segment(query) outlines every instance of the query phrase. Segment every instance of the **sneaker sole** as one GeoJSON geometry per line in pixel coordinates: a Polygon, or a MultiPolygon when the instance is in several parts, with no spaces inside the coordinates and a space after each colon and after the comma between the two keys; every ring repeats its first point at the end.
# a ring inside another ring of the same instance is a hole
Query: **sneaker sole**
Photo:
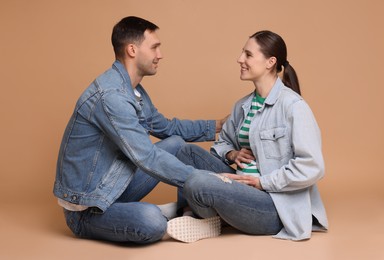
{"type": "Polygon", "coordinates": [[[220,217],[217,216],[215,217],[204,219],[198,219],[188,216],[180,217],[172,219],[168,222],[167,231],[168,235],[173,238],[180,241],[188,243],[194,242],[206,238],[210,238],[219,236],[221,231],[221,226],[220,217]]]}

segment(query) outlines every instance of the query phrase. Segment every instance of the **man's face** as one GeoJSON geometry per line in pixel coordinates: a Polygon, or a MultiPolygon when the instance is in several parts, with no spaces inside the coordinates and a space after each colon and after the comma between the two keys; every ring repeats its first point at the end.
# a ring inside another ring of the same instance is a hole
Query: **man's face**
{"type": "Polygon", "coordinates": [[[137,46],[136,59],[136,63],[139,76],[147,76],[156,74],[158,65],[160,59],[162,59],[162,55],[160,49],[161,44],[159,39],[155,31],[151,32],[147,30],[144,34],[144,39],[141,44],[137,46]]]}

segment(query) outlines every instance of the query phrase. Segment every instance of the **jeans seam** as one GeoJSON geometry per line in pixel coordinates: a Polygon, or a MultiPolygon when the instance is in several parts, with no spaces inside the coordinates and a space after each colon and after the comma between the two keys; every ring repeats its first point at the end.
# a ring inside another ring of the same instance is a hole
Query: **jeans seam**
{"type": "Polygon", "coordinates": [[[212,172],[216,172],[220,171],[211,165],[213,164],[211,164],[204,159],[204,157],[199,156],[199,154],[192,151],[191,154],[192,156],[200,158],[198,159],[204,161],[205,164],[208,165],[208,168],[209,166],[212,172]]]}

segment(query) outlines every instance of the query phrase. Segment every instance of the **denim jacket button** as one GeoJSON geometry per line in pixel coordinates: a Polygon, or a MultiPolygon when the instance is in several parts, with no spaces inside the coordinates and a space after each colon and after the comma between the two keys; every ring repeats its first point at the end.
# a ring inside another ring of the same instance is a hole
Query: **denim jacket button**
{"type": "Polygon", "coordinates": [[[63,194],[63,197],[66,198],[68,197],[68,194],[64,193],[66,194],[63,194]]]}

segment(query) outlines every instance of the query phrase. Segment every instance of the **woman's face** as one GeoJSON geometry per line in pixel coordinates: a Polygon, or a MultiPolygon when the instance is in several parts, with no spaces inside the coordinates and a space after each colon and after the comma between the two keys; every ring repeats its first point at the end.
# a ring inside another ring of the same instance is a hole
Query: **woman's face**
{"type": "Polygon", "coordinates": [[[256,80],[260,79],[269,72],[270,64],[270,59],[267,59],[264,55],[260,50],[260,47],[254,39],[250,38],[246,43],[244,47],[240,56],[237,61],[240,65],[241,69],[240,70],[240,79],[243,80],[258,81],[256,80]]]}

